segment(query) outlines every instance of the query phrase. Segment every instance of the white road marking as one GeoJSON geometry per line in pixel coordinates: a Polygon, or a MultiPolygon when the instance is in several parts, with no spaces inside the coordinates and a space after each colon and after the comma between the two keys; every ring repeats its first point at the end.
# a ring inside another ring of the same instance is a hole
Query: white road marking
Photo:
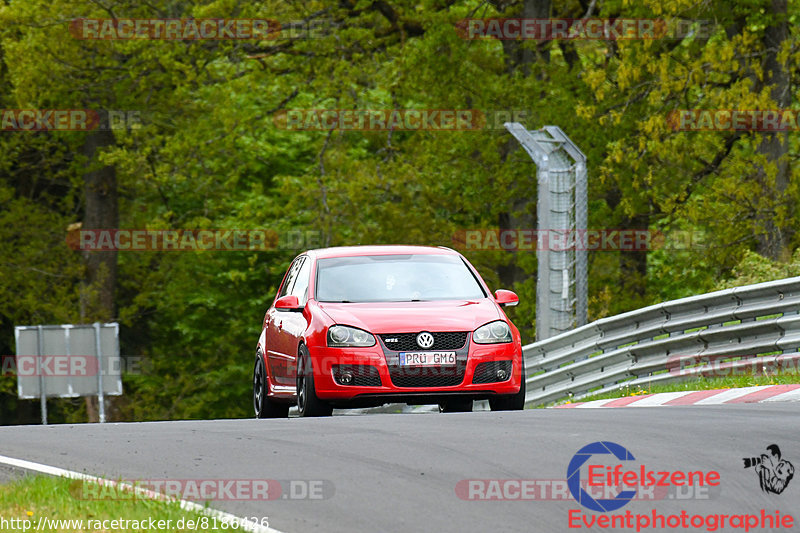
{"type": "Polygon", "coordinates": [[[235,522],[239,524],[239,529],[253,533],[282,533],[281,531],[250,521],[222,511],[204,507],[194,502],[182,500],[159,493],[125,483],[106,479],[42,464],[0,455],[0,463],[14,467],[37,472],[53,476],[62,477],[101,484],[127,491],[156,500],[179,501],[181,509],[189,511],[199,512],[207,516],[216,518],[229,524],[235,522]]]}

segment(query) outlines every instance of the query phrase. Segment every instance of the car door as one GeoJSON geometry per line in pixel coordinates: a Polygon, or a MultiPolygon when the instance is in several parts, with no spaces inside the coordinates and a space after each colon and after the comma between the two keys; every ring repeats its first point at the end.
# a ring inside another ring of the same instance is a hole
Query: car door
{"type": "MultiPolygon", "coordinates": [[[[284,322],[292,320],[291,315],[299,313],[276,309],[273,304],[268,310],[267,317],[266,352],[269,373],[274,383],[281,385],[294,385],[294,376],[290,382],[288,370],[289,357],[288,349],[291,344],[291,334],[288,334],[284,327],[284,322]]],[[[289,294],[297,279],[301,268],[306,259],[305,256],[298,256],[289,268],[275,300],[289,294]]]]}
{"type": "MultiPolygon", "coordinates": [[[[297,356],[300,342],[308,326],[308,321],[305,313],[296,311],[282,311],[283,321],[283,338],[287,345],[282,348],[286,361],[286,374],[287,384],[296,385],[297,356]]],[[[306,258],[300,267],[294,284],[288,293],[297,297],[301,307],[304,308],[308,299],[308,289],[310,282],[311,260],[306,258]]]]}

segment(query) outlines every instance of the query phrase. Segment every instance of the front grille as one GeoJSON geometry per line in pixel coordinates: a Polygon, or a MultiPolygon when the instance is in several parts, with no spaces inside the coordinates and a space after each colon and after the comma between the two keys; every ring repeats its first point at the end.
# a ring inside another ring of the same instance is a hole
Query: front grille
{"type": "Polygon", "coordinates": [[[381,386],[381,381],[378,369],[370,365],[333,365],[332,368],[334,379],[338,385],[355,386],[381,386]],[[351,383],[342,383],[341,376],[345,373],[349,373],[353,376],[351,383]]]}
{"type": "Polygon", "coordinates": [[[476,384],[489,383],[505,381],[511,378],[512,361],[508,360],[509,361],[494,361],[484,362],[477,365],[473,377],[473,383],[476,384]],[[505,370],[508,377],[502,380],[497,378],[497,372],[502,369],[505,370]]]}
{"type": "Polygon", "coordinates": [[[465,361],[458,361],[456,365],[452,366],[430,367],[409,367],[389,366],[389,371],[392,382],[394,386],[406,388],[423,388],[434,387],[455,386],[461,384],[464,378],[466,363],[465,361]]]}
{"type": "MultiPolygon", "coordinates": [[[[457,350],[463,347],[466,343],[468,332],[432,332],[434,343],[431,347],[424,349],[429,351],[434,350],[457,350]]],[[[399,333],[397,334],[381,334],[380,336],[386,347],[390,350],[399,352],[402,351],[418,351],[423,349],[416,342],[417,333],[399,333]],[[392,338],[397,340],[391,343],[392,338]]]]}

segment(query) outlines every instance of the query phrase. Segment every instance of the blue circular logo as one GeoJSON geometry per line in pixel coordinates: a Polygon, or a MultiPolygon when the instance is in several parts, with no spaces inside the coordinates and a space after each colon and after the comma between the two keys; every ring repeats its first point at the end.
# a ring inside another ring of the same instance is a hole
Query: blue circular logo
{"type": "Polygon", "coordinates": [[[598,441],[587,445],[580,449],[572,458],[567,468],[567,481],[569,490],[573,498],[580,504],[589,509],[600,512],[607,512],[616,510],[627,504],[636,494],[636,490],[624,490],[620,492],[612,499],[595,499],[581,487],[581,476],[580,472],[581,466],[589,460],[595,454],[610,454],[622,461],[630,461],[635,460],[634,456],[621,445],[606,441],[598,441]]]}

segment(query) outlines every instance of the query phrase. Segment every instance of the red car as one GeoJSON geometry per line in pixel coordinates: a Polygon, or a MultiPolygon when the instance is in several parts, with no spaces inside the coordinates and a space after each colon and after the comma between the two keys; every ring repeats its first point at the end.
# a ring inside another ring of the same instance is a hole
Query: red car
{"type": "Polygon", "coordinates": [[[378,406],[387,403],[438,404],[442,412],[471,411],[473,399],[488,399],[492,410],[518,410],[524,407],[525,387],[520,334],[501,308],[518,304],[517,294],[500,289],[493,296],[473,266],[460,254],[452,249],[415,246],[359,246],[312,250],[299,255],[290,265],[271,307],[266,312],[256,352],[253,383],[255,413],[258,418],[286,417],[290,406],[296,402],[300,416],[329,416],[333,408],[378,406]]]}

